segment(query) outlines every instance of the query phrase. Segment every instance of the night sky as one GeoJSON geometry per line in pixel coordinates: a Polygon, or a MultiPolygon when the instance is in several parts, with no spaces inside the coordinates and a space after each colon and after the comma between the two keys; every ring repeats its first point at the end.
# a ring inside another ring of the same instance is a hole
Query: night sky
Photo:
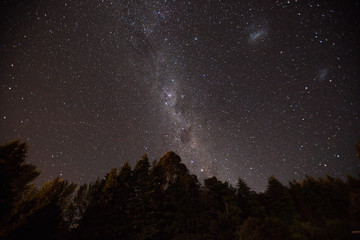
{"type": "Polygon", "coordinates": [[[256,191],[264,191],[269,176],[274,175],[285,184],[290,180],[310,175],[315,177],[356,175],[360,169],[360,160],[356,158],[354,146],[360,137],[359,30],[360,1],[338,1],[337,5],[323,1],[180,1],[176,0],[148,1],[59,1],[3,1],[1,5],[0,72],[1,85],[0,106],[0,129],[1,145],[17,137],[30,144],[28,160],[41,170],[39,184],[58,176],[79,183],[94,181],[98,177],[102,178],[111,168],[120,167],[127,161],[132,165],[146,152],[151,160],[158,159],[169,150],[175,151],[190,170],[201,179],[214,175],[234,185],[240,176],[256,191]]]}

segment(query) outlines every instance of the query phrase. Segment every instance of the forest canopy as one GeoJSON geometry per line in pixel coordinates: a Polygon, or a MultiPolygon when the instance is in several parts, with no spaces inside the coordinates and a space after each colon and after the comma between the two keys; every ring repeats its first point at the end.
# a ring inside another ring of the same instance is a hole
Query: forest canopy
{"type": "Polygon", "coordinates": [[[349,176],[345,180],[328,176],[324,178],[315,178],[308,176],[301,180],[290,181],[288,185],[284,185],[274,176],[269,176],[266,190],[262,193],[254,192],[240,176],[236,187],[215,177],[207,178],[202,185],[196,176],[190,173],[177,154],[169,151],[157,161],[150,162],[146,154],[139,159],[133,169],[126,161],[120,168],[114,168],[102,178],[80,186],[57,177],[38,188],[33,182],[41,172],[33,165],[26,162],[28,145],[17,140],[0,147],[0,239],[24,239],[31,236],[35,239],[240,239],[244,240],[279,239],[351,239],[351,231],[360,226],[360,178],[349,176]]]}

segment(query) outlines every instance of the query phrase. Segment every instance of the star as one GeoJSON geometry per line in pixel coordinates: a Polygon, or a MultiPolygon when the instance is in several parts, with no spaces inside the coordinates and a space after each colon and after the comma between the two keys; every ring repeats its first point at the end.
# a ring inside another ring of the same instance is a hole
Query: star
{"type": "Polygon", "coordinates": [[[240,4],[223,1],[206,3],[175,1],[96,1],[85,4],[60,0],[56,2],[13,4],[2,2],[1,73],[1,121],[0,130],[3,144],[17,137],[30,144],[28,159],[42,171],[39,184],[58,176],[79,183],[87,183],[103,177],[112,168],[121,166],[127,160],[131,166],[146,152],[150,159],[158,159],[170,150],[176,152],[190,171],[202,180],[213,176],[234,185],[240,176],[256,191],[265,191],[267,177],[274,175],[284,184],[307,175],[321,177],[327,174],[339,177],[358,174],[360,167],[354,148],[360,129],[360,108],[358,70],[359,49],[357,12],[358,8],[356,1],[332,4],[319,1],[309,3],[301,1],[245,1],[240,4]]]}

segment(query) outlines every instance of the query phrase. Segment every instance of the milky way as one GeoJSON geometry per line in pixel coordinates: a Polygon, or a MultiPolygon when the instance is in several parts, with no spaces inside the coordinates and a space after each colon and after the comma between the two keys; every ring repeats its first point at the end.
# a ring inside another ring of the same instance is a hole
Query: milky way
{"type": "Polygon", "coordinates": [[[318,177],[329,175],[341,177],[359,172],[360,162],[356,157],[354,145],[360,139],[359,37],[359,3],[355,1],[334,4],[324,1],[153,1],[61,1],[25,3],[21,1],[3,2],[1,8],[1,105],[1,138],[3,143],[18,138],[30,144],[28,159],[41,169],[40,183],[57,176],[80,183],[88,182],[103,177],[112,167],[120,167],[127,160],[132,166],[145,152],[152,159],[158,159],[166,152],[172,150],[179,154],[189,169],[201,179],[214,175],[234,185],[240,176],[255,190],[264,191],[268,177],[274,175],[285,184],[291,179],[300,179],[307,175],[318,177]]]}

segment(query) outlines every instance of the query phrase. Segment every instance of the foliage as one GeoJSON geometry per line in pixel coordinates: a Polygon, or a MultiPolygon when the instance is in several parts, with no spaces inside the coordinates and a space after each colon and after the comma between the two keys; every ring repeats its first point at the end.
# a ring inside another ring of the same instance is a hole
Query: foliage
{"type": "Polygon", "coordinates": [[[67,207],[71,196],[76,187],[76,184],[72,184],[57,178],[46,183],[39,189],[35,188],[33,181],[40,173],[34,165],[26,163],[25,160],[28,147],[26,143],[21,143],[18,139],[0,147],[0,179],[1,183],[0,202],[1,215],[0,224],[0,238],[9,239],[22,239],[31,236],[41,239],[53,238],[61,235],[61,231],[66,229],[66,225],[63,219],[63,213],[67,207]]]}
{"type": "Polygon", "coordinates": [[[236,188],[213,177],[204,180],[204,185],[200,183],[195,175],[190,174],[180,157],[173,152],[168,152],[158,161],[150,162],[146,154],[132,167],[126,162],[119,169],[114,168],[101,179],[82,185],[77,189],[75,184],[56,178],[47,182],[38,190],[32,182],[40,173],[34,166],[25,162],[27,149],[27,145],[17,140],[0,147],[0,239],[22,239],[30,236],[40,239],[238,239],[246,240],[257,239],[271,240],[276,239],[310,240],[315,239],[349,239],[351,230],[360,225],[360,178],[348,177],[346,181],[328,176],[316,179],[308,176],[301,181],[291,181],[287,187],[273,176],[269,178],[267,190],[263,193],[257,193],[250,188],[243,179],[239,178],[236,188]]]}
{"type": "Polygon", "coordinates": [[[22,143],[18,140],[9,143],[5,145],[0,147],[0,218],[1,222],[5,221],[15,210],[16,205],[27,192],[31,191],[34,185],[30,183],[40,174],[34,165],[25,163],[25,160],[28,147],[26,143],[22,143]]]}

